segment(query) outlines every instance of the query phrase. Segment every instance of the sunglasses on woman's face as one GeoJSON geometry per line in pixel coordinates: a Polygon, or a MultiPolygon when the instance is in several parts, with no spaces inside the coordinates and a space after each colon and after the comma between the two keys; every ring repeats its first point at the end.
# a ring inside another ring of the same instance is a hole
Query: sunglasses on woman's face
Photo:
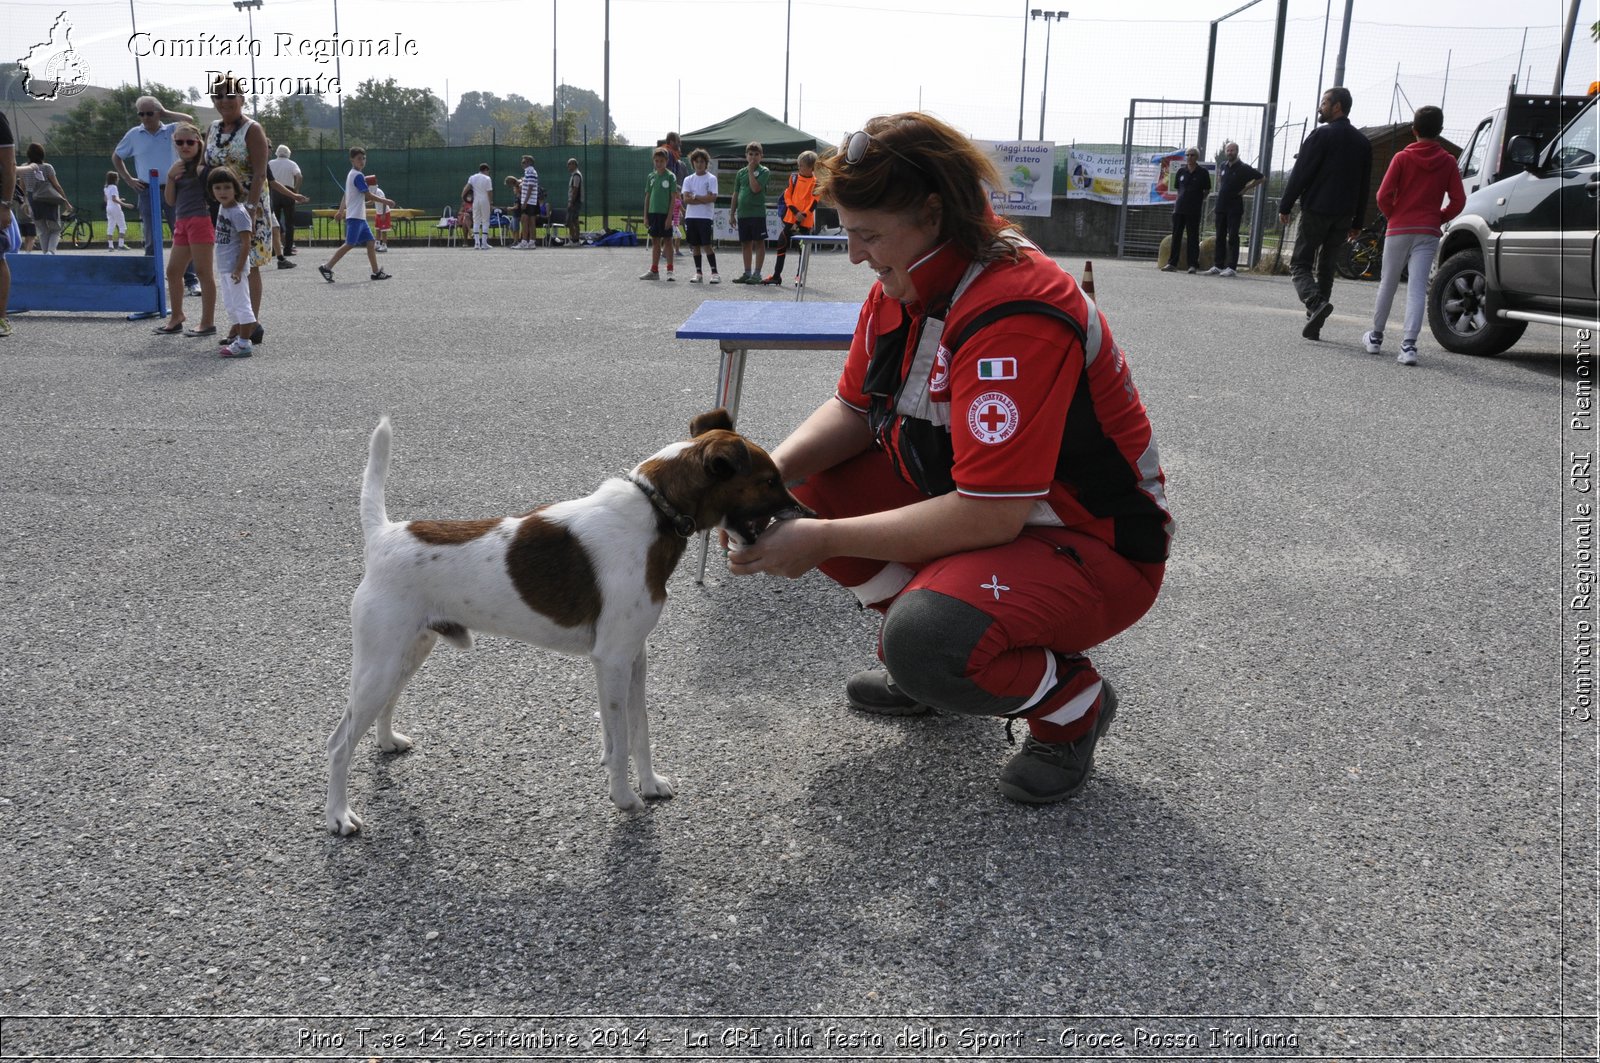
{"type": "Polygon", "coordinates": [[[870,144],[876,143],[898,158],[922,172],[926,173],[925,169],[913,160],[890,146],[881,139],[864,130],[849,133],[841,142],[840,151],[848,165],[858,165],[864,157],[870,144]]]}
{"type": "Polygon", "coordinates": [[[173,143],[179,146],[190,146],[197,145],[201,142],[195,139],[181,139],[175,138],[173,143]]]}

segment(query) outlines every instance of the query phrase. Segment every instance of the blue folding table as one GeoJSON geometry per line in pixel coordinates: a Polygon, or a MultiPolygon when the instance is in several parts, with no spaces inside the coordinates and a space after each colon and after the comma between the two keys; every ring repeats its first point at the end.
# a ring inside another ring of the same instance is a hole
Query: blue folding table
{"type": "MultiPolygon", "coordinates": [[[[862,306],[857,302],[778,302],[743,300],[705,300],[675,333],[679,340],[716,340],[721,354],[714,405],[725,407],[736,424],[747,354],[752,350],[848,350],[862,306]]],[[[703,536],[698,581],[704,583],[709,533],[703,536]]]]}

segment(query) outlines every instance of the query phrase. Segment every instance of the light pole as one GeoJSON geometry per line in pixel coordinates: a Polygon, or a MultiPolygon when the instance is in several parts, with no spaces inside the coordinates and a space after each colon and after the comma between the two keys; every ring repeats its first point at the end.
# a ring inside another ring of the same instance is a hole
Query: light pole
{"type": "Polygon", "coordinates": [[[256,47],[253,26],[253,9],[260,9],[263,5],[263,0],[233,0],[233,6],[238,10],[246,10],[251,44],[251,65],[252,113],[258,113],[258,95],[254,92],[256,85],[256,76],[255,59],[256,47]]]}
{"type": "Polygon", "coordinates": [[[1024,31],[1019,98],[1018,140],[1022,141],[1024,134],[1023,128],[1026,86],[1026,66],[1028,30],[1031,20],[1027,4],[1029,0],[1024,0],[1024,31]]]}
{"type": "MultiPolygon", "coordinates": [[[[134,52],[137,88],[142,94],[142,75],[140,71],[139,57],[137,51],[134,52]]],[[[130,20],[132,24],[133,36],[137,37],[136,13],[134,9],[134,4],[133,0],[129,0],[130,12],[130,20]]]]}
{"type": "Polygon", "coordinates": [[[1045,108],[1047,96],[1051,32],[1053,21],[1065,21],[1069,16],[1069,11],[1031,9],[1029,19],[1042,18],[1046,21],[1047,36],[1040,110],[1039,140],[1044,141],[1045,108]]]}

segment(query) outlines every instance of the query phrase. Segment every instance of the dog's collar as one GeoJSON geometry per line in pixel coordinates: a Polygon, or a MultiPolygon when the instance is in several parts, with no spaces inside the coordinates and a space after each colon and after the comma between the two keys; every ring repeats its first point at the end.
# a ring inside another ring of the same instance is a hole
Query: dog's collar
{"type": "Polygon", "coordinates": [[[680,512],[655,488],[645,480],[629,473],[622,477],[632,484],[644,494],[656,510],[669,521],[677,534],[686,539],[691,538],[698,530],[694,518],[680,512]]]}

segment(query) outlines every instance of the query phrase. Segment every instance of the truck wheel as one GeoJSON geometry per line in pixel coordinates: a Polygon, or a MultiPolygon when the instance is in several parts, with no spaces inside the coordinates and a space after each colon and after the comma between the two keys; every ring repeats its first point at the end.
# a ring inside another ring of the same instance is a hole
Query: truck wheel
{"type": "Polygon", "coordinates": [[[1458,251],[1441,264],[1433,277],[1428,296],[1428,317],[1431,332],[1440,345],[1451,352],[1481,356],[1499,355],[1516,343],[1526,330],[1526,322],[1504,320],[1490,316],[1487,300],[1487,280],[1481,252],[1475,248],[1458,251]]]}

